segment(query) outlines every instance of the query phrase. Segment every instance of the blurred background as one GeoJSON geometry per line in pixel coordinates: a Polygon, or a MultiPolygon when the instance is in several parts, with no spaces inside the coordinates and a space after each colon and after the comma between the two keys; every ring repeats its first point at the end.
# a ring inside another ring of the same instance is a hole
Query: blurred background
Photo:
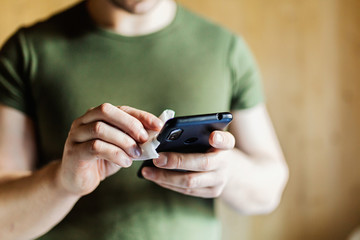
{"type": "MultiPolygon", "coordinates": [[[[185,6],[241,35],[246,39],[258,61],[263,75],[268,107],[290,168],[290,180],[279,208],[271,215],[251,217],[238,215],[219,202],[218,210],[223,222],[224,240],[261,240],[265,239],[292,240],[346,239],[354,228],[360,224],[360,0],[228,0],[224,1],[212,0],[178,0],[185,6]]],[[[0,0],[0,45],[21,25],[30,24],[66,7],[79,0],[0,0]]]]}

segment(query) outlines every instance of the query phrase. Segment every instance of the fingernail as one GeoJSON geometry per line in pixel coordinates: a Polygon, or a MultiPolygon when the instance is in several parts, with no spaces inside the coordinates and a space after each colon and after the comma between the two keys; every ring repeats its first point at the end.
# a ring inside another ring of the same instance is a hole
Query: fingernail
{"type": "Polygon", "coordinates": [[[141,149],[139,147],[135,147],[134,149],[133,147],[133,157],[140,157],[141,155],[141,149]]]}
{"type": "Polygon", "coordinates": [[[141,129],[140,131],[140,135],[143,139],[147,139],[148,138],[148,134],[146,130],[145,129],[141,129]]]}
{"type": "Polygon", "coordinates": [[[149,179],[153,179],[154,175],[153,171],[149,168],[144,168],[142,171],[143,176],[149,179]]]}
{"type": "Polygon", "coordinates": [[[217,145],[222,143],[223,141],[223,136],[219,133],[215,133],[214,139],[214,143],[217,145]]]}
{"type": "Polygon", "coordinates": [[[159,167],[163,167],[166,166],[167,162],[167,157],[164,155],[160,155],[159,158],[155,159],[154,158],[155,164],[155,165],[159,167]]]}

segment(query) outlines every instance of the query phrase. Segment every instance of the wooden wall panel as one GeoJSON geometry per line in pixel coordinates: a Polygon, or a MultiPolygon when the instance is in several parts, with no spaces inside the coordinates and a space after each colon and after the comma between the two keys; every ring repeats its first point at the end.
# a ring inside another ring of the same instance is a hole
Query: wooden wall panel
{"type": "MultiPolygon", "coordinates": [[[[208,0],[178,0],[184,5],[244,36],[257,58],[263,73],[267,104],[290,167],[291,176],[280,207],[271,215],[252,217],[238,216],[225,206],[219,203],[219,211],[224,223],[224,240],[242,239],[257,240],[344,239],[360,221],[360,64],[360,0],[228,0],[224,1],[208,0]]],[[[0,0],[0,45],[20,25],[32,23],[78,0],[35,0],[31,1],[19,0],[0,0]]]]}
{"type": "Polygon", "coordinates": [[[339,212],[338,219],[339,217],[338,226],[342,229],[352,229],[355,224],[360,225],[360,10],[360,1],[356,0],[346,0],[339,2],[339,60],[338,58],[339,66],[338,91],[340,100],[339,103],[340,107],[338,113],[341,125],[341,133],[338,137],[337,142],[339,145],[339,161],[341,161],[337,173],[339,177],[337,202],[343,211],[339,212]]]}
{"type": "Polygon", "coordinates": [[[0,45],[18,28],[23,25],[27,25],[39,20],[43,19],[55,12],[60,10],[69,5],[80,1],[78,0],[30,0],[32,1],[24,0],[1,0],[0,5],[0,45]]]}
{"type": "Polygon", "coordinates": [[[359,1],[321,0],[298,1],[294,0],[238,0],[218,1],[200,0],[196,1],[182,0],[186,6],[224,25],[245,37],[257,58],[263,73],[268,107],[276,128],[290,167],[290,179],[280,208],[268,216],[250,217],[239,217],[220,204],[220,208],[226,224],[223,228],[231,228],[225,234],[225,239],[285,239],[345,239],[356,224],[360,224],[360,161],[360,123],[359,81],[360,70],[359,1]]]}

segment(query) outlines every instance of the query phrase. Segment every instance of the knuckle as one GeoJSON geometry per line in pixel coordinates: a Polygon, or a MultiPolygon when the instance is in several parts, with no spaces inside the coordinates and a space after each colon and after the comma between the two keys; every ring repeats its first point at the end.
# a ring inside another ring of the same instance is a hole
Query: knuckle
{"type": "Polygon", "coordinates": [[[188,188],[195,188],[197,185],[197,178],[190,174],[188,176],[187,174],[185,185],[188,188]]]}
{"type": "Polygon", "coordinates": [[[78,118],[74,120],[71,125],[71,129],[73,129],[80,125],[81,120],[79,119],[81,118],[78,118]]]}
{"type": "Polygon", "coordinates": [[[72,123],[70,127],[70,129],[68,133],[68,138],[72,139],[74,137],[76,130],[78,127],[79,126],[81,125],[81,121],[80,118],[76,118],[78,119],[75,119],[72,123]]]}
{"type": "Polygon", "coordinates": [[[170,164],[171,168],[178,169],[182,169],[184,165],[184,159],[182,154],[173,154],[172,156],[171,154],[170,160],[170,164]]]}
{"type": "Polygon", "coordinates": [[[130,150],[131,149],[137,148],[137,144],[134,139],[133,139],[130,137],[126,136],[122,141],[122,143],[123,147],[130,150]]]}
{"type": "Polygon", "coordinates": [[[136,143],[134,139],[128,136],[125,136],[120,139],[119,140],[121,143],[121,147],[123,148],[127,148],[136,147],[136,143]]]}
{"type": "Polygon", "coordinates": [[[68,137],[67,138],[69,139],[73,139],[74,138],[74,134],[73,129],[69,129],[71,130],[68,132],[68,137]]]}
{"type": "Polygon", "coordinates": [[[200,168],[203,171],[209,171],[211,168],[211,161],[208,155],[209,154],[203,154],[203,155],[200,168]]]}
{"type": "Polygon", "coordinates": [[[152,176],[153,176],[153,181],[161,183],[162,181],[163,183],[163,180],[168,178],[168,174],[166,172],[160,171],[160,172],[155,169],[153,169],[154,173],[152,176]]]}
{"type": "Polygon", "coordinates": [[[96,124],[95,122],[91,128],[90,127],[91,135],[94,136],[102,136],[104,132],[105,124],[101,122],[96,122],[96,124]]]}
{"type": "Polygon", "coordinates": [[[140,136],[140,132],[143,128],[142,124],[136,119],[135,118],[131,120],[130,120],[128,124],[129,124],[128,126],[130,131],[132,131],[132,132],[137,134],[137,136],[140,136]]]}
{"type": "Polygon", "coordinates": [[[141,117],[141,119],[145,122],[152,124],[156,121],[156,117],[151,114],[144,112],[142,112],[141,117]]]}
{"type": "Polygon", "coordinates": [[[99,140],[93,140],[90,145],[90,152],[96,155],[97,154],[99,154],[101,152],[103,145],[101,141],[99,140]]]}
{"type": "Polygon", "coordinates": [[[113,150],[111,154],[111,155],[113,158],[114,162],[118,163],[119,165],[121,161],[127,159],[128,157],[120,150],[113,150]]]}
{"type": "Polygon", "coordinates": [[[119,109],[126,112],[129,111],[130,107],[126,105],[121,105],[123,106],[119,106],[119,109]]]}
{"type": "Polygon", "coordinates": [[[119,159],[123,157],[122,154],[119,150],[114,150],[113,149],[112,154],[114,158],[115,159],[119,159]]]}
{"type": "Polygon", "coordinates": [[[113,107],[110,103],[104,103],[99,106],[99,111],[104,114],[106,115],[110,113],[112,111],[113,107]]]}

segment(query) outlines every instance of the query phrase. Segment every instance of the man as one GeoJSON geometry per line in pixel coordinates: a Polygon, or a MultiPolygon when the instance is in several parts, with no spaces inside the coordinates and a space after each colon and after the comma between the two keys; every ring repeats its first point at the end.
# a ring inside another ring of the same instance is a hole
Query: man
{"type": "Polygon", "coordinates": [[[197,16],[171,0],[88,0],[44,22],[20,30],[6,42],[0,54],[0,221],[0,239],[32,239],[42,236],[41,239],[220,239],[220,228],[213,209],[213,199],[218,197],[242,214],[255,214],[271,212],[278,204],[287,179],[287,168],[262,99],[259,76],[254,62],[243,40],[224,29],[197,16]],[[163,123],[155,116],[167,108],[174,109],[179,116],[231,110],[234,118],[228,131],[214,131],[208,140],[214,149],[206,154],[163,153],[153,162],[158,168],[145,168],[141,171],[147,180],[138,179],[135,174],[141,163],[131,161],[141,154],[139,144],[148,140],[148,130],[160,130],[163,123]],[[175,168],[189,170],[185,172],[170,171],[175,168]]]}

